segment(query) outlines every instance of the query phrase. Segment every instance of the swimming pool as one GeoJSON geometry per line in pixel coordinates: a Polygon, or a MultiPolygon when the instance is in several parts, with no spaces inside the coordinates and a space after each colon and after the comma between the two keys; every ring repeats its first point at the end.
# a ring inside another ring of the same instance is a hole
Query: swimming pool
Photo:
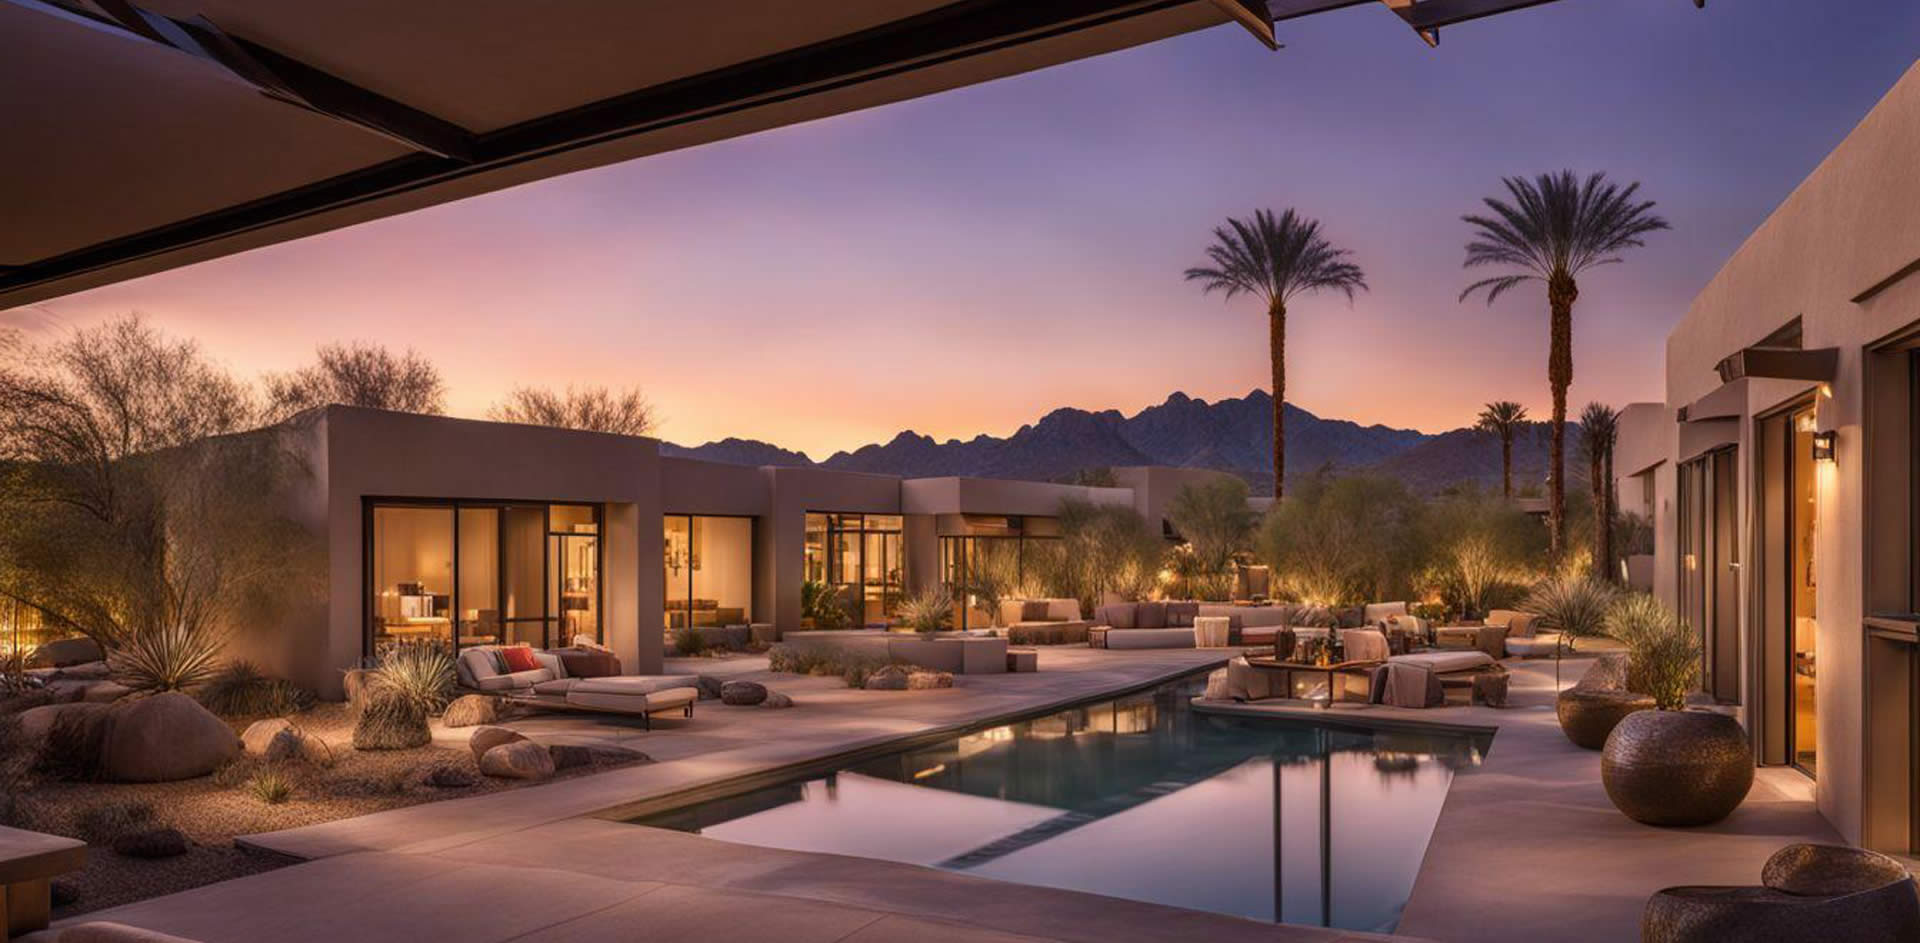
{"type": "Polygon", "coordinates": [[[1479,763],[1488,741],[1469,735],[1382,732],[1195,712],[1188,703],[1205,681],[1197,676],[1141,693],[1010,723],[793,780],[632,820],[737,843],[913,863],[1007,881],[1064,888],[1260,919],[1377,931],[1392,930],[1406,901],[1453,774],[1479,763]]]}

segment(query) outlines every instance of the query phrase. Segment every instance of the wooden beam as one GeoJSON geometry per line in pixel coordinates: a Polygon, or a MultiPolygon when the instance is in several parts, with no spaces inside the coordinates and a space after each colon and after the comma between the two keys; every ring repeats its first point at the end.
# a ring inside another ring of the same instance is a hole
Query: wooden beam
{"type": "Polygon", "coordinates": [[[1275,35],[1272,15],[1261,0],[1210,0],[1215,6],[1244,27],[1271,50],[1280,48],[1275,35]]]}

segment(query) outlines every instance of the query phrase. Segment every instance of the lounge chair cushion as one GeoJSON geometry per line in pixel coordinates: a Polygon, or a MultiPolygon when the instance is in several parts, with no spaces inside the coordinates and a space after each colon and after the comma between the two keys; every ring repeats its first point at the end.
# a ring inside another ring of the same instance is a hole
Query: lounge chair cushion
{"type": "Polygon", "coordinates": [[[1137,606],[1133,603],[1118,603],[1100,607],[1096,615],[1097,621],[1115,629],[1134,629],[1136,625],[1137,606]]]}
{"type": "Polygon", "coordinates": [[[482,691],[491,692],[500,692],[533,688],[537,684],[553,680],[552,672],[542,668],[532,671],[517,672],[501,675],[493,675],[476,679],[475,687],[482,691]]]}
{"type": "Polygon", "coordinates": [[[1347,661],[1384,661],[1389,657],[1390,652],[1387,638],[1381,631],[1367,629],[1340,629],[1339,637],[1344,657],[1347,661]]]}
{"type": "Polygon", "coordinates": [[[1167,602],[1166,607],[1167,627],[1192,627],[1194,618],[1200,614],[1200,604],[1196,602],[1167,602]]]}
{"type": "Polygon", "coordinates": [[[1496,660],[1485,652],[1477,650],[1447,650],[1392,656],[1388,662],[1420,665],[1440,674],[1471,670],[1497,664],[1496,660]]]}
{"type": "Polygon", "coordinates": [[[610,712],[634,714],[651,713],[686,706],[698,698],[698,689],[689,687],[676,687],[657,690],[648,693],[608,692],[581,690],[581,686],[609,679],[593,679],[581,681],[564,696],[570,706],[610,712]]]}
{"type": "Polygon", "coordinates": [[[698,678],[692,675],[633,675],[613,677],[573,679],[569,691],[587,693],[641,695],[675,689],[685,688],[697,692],[698,678]]]}
{"type": "Polygon", "coordinates": [[[1159,629],[1169,627],[1166,618],[1166,604],[1161,602],[1141,602],[1136,605],[1135,612],[1135,627],[1139,629],[1159,629]]]}

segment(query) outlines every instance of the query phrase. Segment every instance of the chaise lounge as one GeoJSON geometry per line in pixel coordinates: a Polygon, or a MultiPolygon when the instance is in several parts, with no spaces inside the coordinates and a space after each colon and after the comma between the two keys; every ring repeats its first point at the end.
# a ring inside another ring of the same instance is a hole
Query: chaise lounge
{"type": "Polygon", "coordinates": [[[543,709],[623,714],[640,717],[649,730],[652,715],[678,710],[690,718],[699,694],[695,675],[626,675],[614,674],[587,676],[569,673],[566,656],[573,652],[534,650],[526,646],[482,646],[464,649],[455,663],[461,685],[477,692],[501,695],[515,703],[543,709]],[[508,654],[515,647],[520,652],[508,654]]]}

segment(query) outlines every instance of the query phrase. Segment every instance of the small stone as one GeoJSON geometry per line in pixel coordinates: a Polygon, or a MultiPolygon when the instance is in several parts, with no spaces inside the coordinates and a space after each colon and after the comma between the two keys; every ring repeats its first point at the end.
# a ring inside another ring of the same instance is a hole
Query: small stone
{"type": "Polygon", "coordinates": [[[429,770],[421,781],[431,787],[447,789],[472,787],[479,782],[478,776],[458,766],[442,765],[429,770]]]}
{"type": "Polygon", "coordinates": [[[497,703],[494,698],[477,694],[468,694],[455,699],[446,709],[442,718],[442,723],[445,727],[454,728],[491,724],[498,720],[497,703]]]}
{"type": "Polygon", "coordinates": [[[298,735],[291,722],[283,718],[272,718],[257,721],[249,725],[241,736],[242,747],[248,755],[261,757],[271,761],[285,758],[297,749],[298,735]],[[283,734],[292,734],[292,743],[290,747],[276,745],[276,741],[280,740],[283,734]]]}
{"type": "Polygon", "coordinates": [[[726,682],[722,687],[720,699],[723,704],[734,706],[755,706],[766,700],[768,696],[768,689],[758,682],[739,680],[726,682]]]}
{"type": "Polygon", "coordinates": [[[535,742],[523,738],[492,747],[480,758],[479,769],[482,774],[495,777],[528,780],[550,779],[554,772],[555,766],[548,749],[535,742]]]}
{"type": "Polygon", "coordinates": [[[769,692],[766,700],[762,702],[760,706],[767,709],[779,709],[790,708],[794,705],[794,701],[789,695],[778,692],[769,692]]]}
{"type": "Polygon", "coordinates": [[[183,832],[173,828],[157,828],[128,833],[114,839],[111,845],[113,852],[124,856],[147,859],[154,859],[179,856],[186,853],[190,844],[183,832]]]}
{"type": "Polygon", "coordinates": [[[875,670],[867,677],[864,687],[868,690],[907,690],[910,675],[905,668],[897,665],[888,665],[875,670]]]}
{"type": "Polygon", "coordinates": [[[593,753],[588,747],[573,745],[555,744],[548,747],[554,768],[558,770],[590,765],[593,761],[593,753]]]}
{"type": "Polygon", "coordinates": [[[908,677],[907,689],[912,690],[926,690],[953,687],[953,677],[951,673],[932,671],[917,671],[911,673],[908,677]]]}
{"type": "Polygon", "coordinates": [[[525,736],[511,729],[497,726],[483,726],[474,730],[470,737],[469,745],[476,762],[494,747],[507,743],[526,740],[525,736]]]}
{"type": "Polygon", "coordinates": [[[722,698],[723,681],[717,677],[710,675],[698,675],[696,681],[700,700],[713,700],[722,698]]]}

